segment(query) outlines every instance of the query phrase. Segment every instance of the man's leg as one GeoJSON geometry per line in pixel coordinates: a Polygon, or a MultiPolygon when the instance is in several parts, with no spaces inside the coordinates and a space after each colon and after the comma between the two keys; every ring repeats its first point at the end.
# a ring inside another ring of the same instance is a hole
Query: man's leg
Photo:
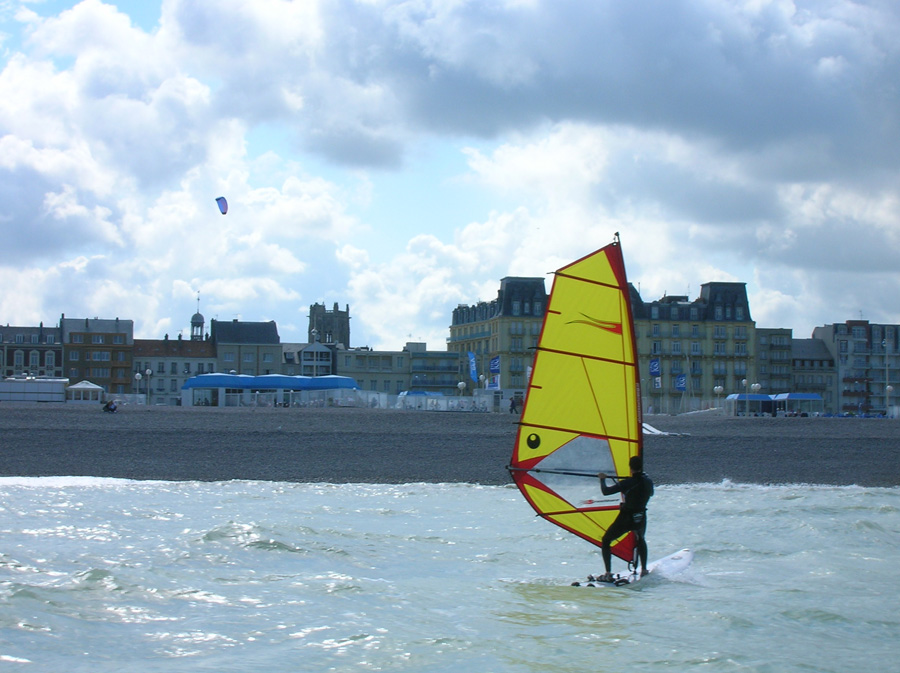
{"type": "Polygon", "coordinates": [[[636,539],[636,548],[641,569],[641,576],[647,574],[648,550],[645,538],[646,526],[646,514],[641,514],[640,516],[636,515],[634,525],[635,523],[634,531],[636,539]]]}
{"type": "Polygon", "coordinates": [[[617,539],[629,531],[631,528],[630,516],[621,512],[607,530],[601,541],[601,549],[606,573],[611,574],[611,544],[617,539]]]}

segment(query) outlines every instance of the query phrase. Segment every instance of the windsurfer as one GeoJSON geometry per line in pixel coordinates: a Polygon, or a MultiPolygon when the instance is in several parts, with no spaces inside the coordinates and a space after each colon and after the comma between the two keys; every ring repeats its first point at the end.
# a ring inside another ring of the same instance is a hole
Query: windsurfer
{"type": "Polygon", "coordinates": [[[602,554],[605,567],[605,575],[595,578],[599,581],[608,582],[616,581],[611,573],[611,545],[618,538],[632,530],[635,534],[635,540],[642,576],[647,575],[647,547],[645,539],[647,503],[653,494],[653,482],[643,471],[643,462],[641,456],[632,456],[629,462],[632,476],[618,481],[608,486],[605,479],[614,479],[603,473],[598,474],[603,495],[622,493],[623,499],[619,513],[602,538],[602,554]]]}

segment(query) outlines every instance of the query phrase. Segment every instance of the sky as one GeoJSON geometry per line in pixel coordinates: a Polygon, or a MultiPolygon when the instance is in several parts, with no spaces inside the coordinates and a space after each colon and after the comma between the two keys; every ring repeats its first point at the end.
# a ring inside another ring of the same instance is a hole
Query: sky
{"type": "Polygon", "coordinates": [[[504,276],[543,276],[549,292],[553,271],[621,236],[628,274],[646,302],[668,295],[699,296],[701,283],[744,281],[757,327],[788,327],[803,339],[818,325],[862,318],[877,323],[900,324],[900,3],[892,1],[546,0],[137,0],[65,2],[0,0],[0,325],[54,325],[60,316],[134,319],[136,339],[190,336],[190,317],[198,308],[207,320],[276,321],[282,342],[305,342],[309,304],[350,306],[352,346],[397,350],[409,341],[425,341],[432,350],[444,350],[454,307],[494,299],[504,276]],[[221,216],[214,200],[228,199],[229,213],[221,216]]]}

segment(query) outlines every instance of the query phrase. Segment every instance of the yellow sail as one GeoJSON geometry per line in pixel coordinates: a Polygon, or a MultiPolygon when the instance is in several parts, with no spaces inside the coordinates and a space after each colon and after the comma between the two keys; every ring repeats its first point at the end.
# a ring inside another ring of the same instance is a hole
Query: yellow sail
{"type": "MultiPolygon", "coordinates": [[[[539,515],[599,546],[602,536],[618,513],[619,498],[602,496],[597,473],[628,476],[630,456],[641,455],[642,445],[639,376],[629,290],[619,240],[556,271],[510,466],[511,477],[539,515]]],[[[627,561],[632,559],[633,542],[631,533],[613,545],[612,552],[627,561]]]]}

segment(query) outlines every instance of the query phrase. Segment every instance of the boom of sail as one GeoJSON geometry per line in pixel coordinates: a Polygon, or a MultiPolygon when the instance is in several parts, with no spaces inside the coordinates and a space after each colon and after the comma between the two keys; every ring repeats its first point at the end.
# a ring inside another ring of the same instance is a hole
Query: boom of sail
{"type": "MultiPolygon", "coordinates": [[[[618,514],[619,496],[602,496],[597,474],[629,476],[629,458],[642,452],[642,426],[637,356],[629,289],[618,234],[613,243],[556,271],[537,350],[509,470],[520,491],[540,516],[600,547],[602,536],[618,514]]],[[[612,551],[616,556],[629,561],[633,558],[634,536],[631,532],[613,544],[612,551]]]]}

